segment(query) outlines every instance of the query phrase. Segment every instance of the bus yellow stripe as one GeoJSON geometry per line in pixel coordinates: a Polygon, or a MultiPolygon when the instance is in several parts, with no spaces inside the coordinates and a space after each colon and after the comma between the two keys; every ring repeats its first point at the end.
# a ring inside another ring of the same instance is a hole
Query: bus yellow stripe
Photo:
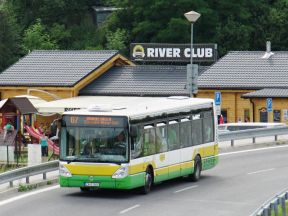
{"type": "Polygon", "coordinates": [[[156,170],[155,171],[156,176],[160,175],[164,175],[168,173],[169,171],[169,167],[162,167],[164,168],[160,168],[156,170]]]}
{"type": "Polygon", "coordinates": [[[79,175],[104,176],[111,176],[121,167],[118,165],[106,165],[108,164],[102,165],[97,164],[88,165],[90,164],[85,165],[75,164],[65,164],[65,167],[70,171],[72,175],[79,175]]]}

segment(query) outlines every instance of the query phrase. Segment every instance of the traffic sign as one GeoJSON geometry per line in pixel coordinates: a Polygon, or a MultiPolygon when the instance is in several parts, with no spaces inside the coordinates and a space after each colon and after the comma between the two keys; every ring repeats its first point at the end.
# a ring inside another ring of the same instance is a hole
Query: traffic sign
{"type": "Polygon", "coordinates": [[[272,112],[273,111],[272,106],[273,106],[272,99],[273,98],[267,98],[266,103],[267,112],[272,112]]]}
{"type": "Polygon", "coordinates": [[[221,92],[215,92],[215,98],[214,96],[215,104],[216,105],[221,105],[221,99],[222,101],[221,96],[221,92]]]}

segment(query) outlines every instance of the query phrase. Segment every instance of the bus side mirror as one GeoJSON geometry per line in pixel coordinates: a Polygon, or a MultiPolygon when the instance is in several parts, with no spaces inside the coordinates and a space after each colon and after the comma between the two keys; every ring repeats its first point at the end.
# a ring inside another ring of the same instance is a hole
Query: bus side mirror
{"type": "Polygon", "coordinates": [[[130,126],[130,136],[133,138],[137,137],[137,126],[132,126],[134,125],[130,126]]]}

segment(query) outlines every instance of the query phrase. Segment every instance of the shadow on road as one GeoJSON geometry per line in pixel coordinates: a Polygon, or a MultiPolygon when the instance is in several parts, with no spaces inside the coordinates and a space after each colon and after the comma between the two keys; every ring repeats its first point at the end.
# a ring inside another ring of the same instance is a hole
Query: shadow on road
{"type": "Polygon", "coordinates": [[[195,185],[200,185],[208,181],[213,181],[214,176],[206,175],[202,175],[200,181],[196,182],[192,182],[190,181],[186,178],[178,178],[170,180],[155,184],[152,189],[150,193],[146,196],[142,194],[141,193],[139,189],[127,190],[123,190],[101,189],[97,189],[86,192],[81,192],[79,188],[77,192],[74,191],[78,189],[75,189],[71,190],[71,193],[69,193],[69,188],[67,189],[68,193],[64,196],[79,198],[79,197],[88,198],[95,198],[121,200],[126,199],[130,199],[136,197],[143,196],[143,197],[156,195],[159,193],[163,194],[167,193],[167,195],[172,193],[176,190],[178,190],[182,188],[189,187],[195,185]]]}

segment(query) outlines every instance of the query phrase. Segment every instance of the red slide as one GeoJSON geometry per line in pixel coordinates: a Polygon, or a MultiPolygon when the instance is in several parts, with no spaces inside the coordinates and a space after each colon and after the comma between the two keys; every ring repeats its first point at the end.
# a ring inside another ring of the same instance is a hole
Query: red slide
{"type": "MultiPolygon", "coordinates": [[[[40,138],[44,135],[42,135],[36,131],[35,130],[33,127],[26,125],[24,125],[24,127],[31,136],[39,140],[40,140],[40,138]]],[[[55,145],[55,144],[52,140],[48,139],[48,148],[52,150],[52,152],[54,148],[54,154],[60,155],[59,154],[59,147],[55,145]]]]}

